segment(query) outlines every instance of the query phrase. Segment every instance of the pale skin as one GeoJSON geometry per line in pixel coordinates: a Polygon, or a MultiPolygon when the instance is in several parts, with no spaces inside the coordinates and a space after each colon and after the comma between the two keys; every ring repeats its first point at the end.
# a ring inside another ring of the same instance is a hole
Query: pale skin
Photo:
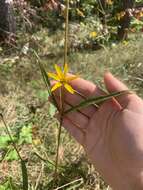
{"type": "MultiPolygon", "coordinates": [[[[143,189],[143,100],[133,93],[129,93],[116,98],[116,100],[112,99],[105,102],[97,109],[95,106],[90,106],[81,110],[81,112],[73,112],[64,117],[63,125],[68,131],[83,147],[87,155],[90,159],[92,163],[96,166],[96,170],[102,175],[105,180],[113,189],[118,190],[139,190],[143,189]]],[[[76,90],[88,97],[103,95],[104,93],[97,86],[90,82],[80,78],[79,78],[71,82],[72,87],[76,90]]],[[[127,90],[128,88],[121,82],[110,73],[106,73],[104,77],[104,81],[107,91],[110,93],[118,91],[127,90]]],[[[73,105],[77,104],[83,100],[79,95],[67,93],[66,91],[65,96],[66,103],[71,103],[73,105]]],[[[59,95],[59,89],[54,92],[57,98],[59,95]]],[[[69,106],[65,104],[65,108],[66,110],[69,106]]],[[[56,99],[59,101],[59,98],[56,99]]]]}

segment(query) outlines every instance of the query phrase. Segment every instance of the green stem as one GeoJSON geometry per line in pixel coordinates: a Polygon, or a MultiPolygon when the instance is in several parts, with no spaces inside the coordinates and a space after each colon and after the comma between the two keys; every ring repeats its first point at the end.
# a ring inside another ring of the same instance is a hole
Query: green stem
{"type": "Polygon", "coordinates": [[[23,161],[23,160],[17,148],[12,136],[10,132],[6,123],[2,114],[0,114],[0,116],[5,127],[7,133],[11,141],[14,148],[17,153],[17,154],[21,161],[23,161]]]}
{"type": "Polygon", "coordinates": [[[60,92],[60,122],[58,131],[57,144],[56,156],[55,165],[55,170],[54,175],[55,173],[55,180],[57,178],[57,174],[59,159],[59,150],[60,146],[61,132],[63,120],[64,108],[64,91],[63,87],[61,87],[60,92]]]}
{"type": "MultiPolygon", "coordinates": [[[[54,171],[55,181],[57,178],[58,163],[59,161],[59,150],[60,146],[61,132],[63,120],[64,110],[64,91],[63,86],[60,91],[60,123],[58,131],[57,144],[56,156],[55,165],[55,173],[54,171]]],[[[68,39],[69,23],[69,0],[66,0],[66,13],[65,17],[66,15],[65,26],[65,36],[64,51],[64,61],[63,68],[67,62],[68,64],[68,39]]]]}
{"type": "Polygon", "coordinates": [[[21,168],[22,174],[23,186],[23,190],[28,190],[28,174],[26,166],[26,161],[22,159],[22,158],[17,148],[12,136],[6,123],[2,114],[0,114],[0,116],[5,127],[7,133],[12,143],[14,148],[17,153],[18,156],[21,161],[21,168]]]}
{"type": "Polygon", "coordinates": [[[59,152],[60,144],[61,132],[62,124],[63,120],[61,116],[60,123],[58,131],[57,144],[56,156],[55,165],[55,171],[54,174],[56,180],[57,177],[58,168],[59,158],[59,152]]]}
{"type": "Polygon", "coordinates": [[[66,14],[65,29],[65,37],[64,52],[64,67],[65,65],[68,61],[68,55],[67,57],[68,51],[68,38],[69,24],[69,0],[67,0],[66,3],[66,14]]]}

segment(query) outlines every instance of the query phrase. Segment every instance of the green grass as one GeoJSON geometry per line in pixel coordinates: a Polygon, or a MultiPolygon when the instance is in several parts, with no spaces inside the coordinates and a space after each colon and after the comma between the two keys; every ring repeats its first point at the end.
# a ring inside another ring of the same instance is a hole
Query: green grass
{"type": "MultiPolygon", "coordinates": [[[[54,168],[52,164],[55,159],[56,144],[56,140],[58,129],[58,124],[56,120],[52,118],[55,111],[48,101],[48,97],[38,65],[33,55],[29,52],[25,55],[21,54],[22,47],[28,42],[30,47],[35,49],[38,53],[46,69],[52,69],[55,63],[62,64],[63,62],[62,49],[58,42],[62,38],[61,34],[50,36],[46,36],[45,30],[33,35],[38,38],[36,46],[32,36],[26,39],[21,39],[18,51],[9,56],[1,53],[0,64],[0,88],[2,89],[0,93],[0,109],[4,114],[5,120],[9,125],[12,133],[15,137],[22,156],[28,160],[27,165],[29,177],[30,190],[49,190],[65,185],[62,189],[67,190],[72,190],[76,189],[83,190],[90,190],[94,189],[105,190],[109,189],[108,187],[97,173],[94,168],[89,162],[81,147],[76,143],[74,139],[70,137],[66,131],[62,128],[62,134],[60,152],[60,159],[59,178],[55,187],[53,188],[53,174],[54,168]],[[26,126],[28,128],[32,128],[32,130],[25,130],[26,126]],[[31,137],[33,140],[34,144],[31,143],[31,137]],[[9,61],[5,59],[9,57],[9,61]],[[38,155],[42,156],[42,160],[38,155]]],[[[72,73],[79,73],[81,77],[82,77],[104,87],[103,80],[103,75],[105,71],[110,71],[128,85],[130,89],[134,90],[143,98],[143,47],[142,49],[143,39],[129,41],[128,45],[119,44],[112,48],[108,48],[95,51],[69,52],[69,63],[72,73]]],[[[6,160],[1,161],[0,166],[0,190],[21,189],[21,184],[20,162],[14,159],[8,161],[6,160]]],[[[0,149],[0,159],[2,159],[6,153],[12,149],[10,142],[6,147],[0,149]]],[[[0,127],[1,134],[5,135],[4,128],[1,122],[0,127]]]]}

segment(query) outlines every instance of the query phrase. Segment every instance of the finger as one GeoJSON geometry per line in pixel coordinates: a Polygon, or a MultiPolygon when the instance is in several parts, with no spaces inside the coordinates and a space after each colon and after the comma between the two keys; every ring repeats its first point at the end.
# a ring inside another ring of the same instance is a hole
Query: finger
{"type": "MultiPolygon", "coordinates": [[[[137,105],[140,105],[143,104],[143,102],[137,95],[132,93],[131,95],[131,93],[129,94],[122,95],[116,98],[119,103],[123,108],[127,108],[138,112],[143,112],[143,111],[140,106],[137,107],[137,105]]],[[[111,93],[117,91],[119,91],[128,90],[127,86],[120,81],[116,78],[110,73],[109,72],[105,74],[104,79],[107,90],[111,93]]]]}
{"type": "Polygon", "coordinates": [[[106,74],[105,72],[104,79],[107,89],[111,92],[116,91],[128,90],[127,86],[120,81],[116,78],[109,72],[107,72],[106,74]]]}
{"type": "MultiPolygon", "coordinates": [[[[105,83],[107,89],[110,93],[118,91],[128,90],[128,89],[125,84],[124,84],[116,78],[110,73],[105,73],[104,79],[105,83]]],[[[129,101],[129,94],[124,94],[126,95],[123,95],[119,97],[116,98],[122,107],[126,107],[129,101]]]]}
{"type": "MultiPolygon", "coordinates": [[[[94,96],[104,95],[103,94],[104,92],[97,87],[97,86],[90,82],[80,78],[77,79],[71,82],[71,85],[74,89],[87,98],[94,96]]],[[[73,106],[78,104],[79,103],[84,100],[80,95],[75,93],[76,94],[70,94],[69,92],[65,91],[65,101],[68,103],[72,104],[73,106]]],[[[86,114],[87,114],[90,118],[95,111],[96,111],[96,107],[92,105],[90,106],[86,107],[88,108],[81,109],[82,112],[86,114]]],[[[59,96],[59,90],[57,90],[53,93],[58,96],[59,96]]]]}
{"type": "Polygon", "coordinates": [[[68,114],[67,113],[66,118],[70,119],[70,121],[76,124],[77,126],[78,124],[78,127],[82,129],[86,129],[87,126],[89,122],[89,119],[82,114],[78,112],[72,112],[68,114]]]}
{"type": "MultiPolygon", "coordinates": [[[[85,128],[89,121],[89,117],[87,115],[83,114],[81,113],[83,112],[71,112],[67,114],[64,116],[68,117],[68,118],[79,126],[82,126],[80,127],[85,128]]],[[[65,109],[63,110],[67,110],[71,107],[69,105],[64,102],[63,108],[65,109]]],[[[59,97],[56,96],[55,98],[56,98],[58,104],[60,104],[59,97]]]]}
{"type": "MultiPolygon", "coordinates": [[[[85,132],[76,124],[67,117],[64,117],[62,125],[70,134],[72,136],[82,145],[83,145],[85,136],[85,132]]],[[[57,116],[58,121],[59,120],[59,116],[57,116]]]]}

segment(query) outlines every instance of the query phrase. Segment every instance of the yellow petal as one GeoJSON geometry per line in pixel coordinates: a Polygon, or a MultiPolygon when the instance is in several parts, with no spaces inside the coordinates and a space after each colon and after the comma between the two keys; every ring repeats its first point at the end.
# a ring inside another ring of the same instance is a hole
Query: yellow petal
{"type": "Polygon", "coordinates": [[[57,75],[53,73],[48,73],[48,75],[49,77],[54,79],[58,81],[60,80],[58,76],[59,75],[57,75]]]}
{"type": "Polygon", "coordinates": [[[52,92],[56,90],[58,88],[62,86],[63,85],[59,82],[57,83],[53,86],[51,90],[52,92]]]}
{"type": "Polygon", "coordinates": [[[67,82],[69,82],[78,78],[78,76],[67,76],[66,79],[67,82]]]}
{"type": "Polygon", "coordinates": [[[74,94],[75,91],[69,84],[65,83],[64,86],[66,89],[68,91],[72,94],[74,94]]]}
{"type": "Polygon", "coordinates": [[[68,72],[68,64],[66,63],[64,67],[64,74],[65,76],[68,72]]]}
{"type": "Polygon", "coordinates": [[[57,73],[59,78],[62,79],[63,79],[63,74],[61,68],[57,65],[55,65],[55,69],[57,73]]]}

